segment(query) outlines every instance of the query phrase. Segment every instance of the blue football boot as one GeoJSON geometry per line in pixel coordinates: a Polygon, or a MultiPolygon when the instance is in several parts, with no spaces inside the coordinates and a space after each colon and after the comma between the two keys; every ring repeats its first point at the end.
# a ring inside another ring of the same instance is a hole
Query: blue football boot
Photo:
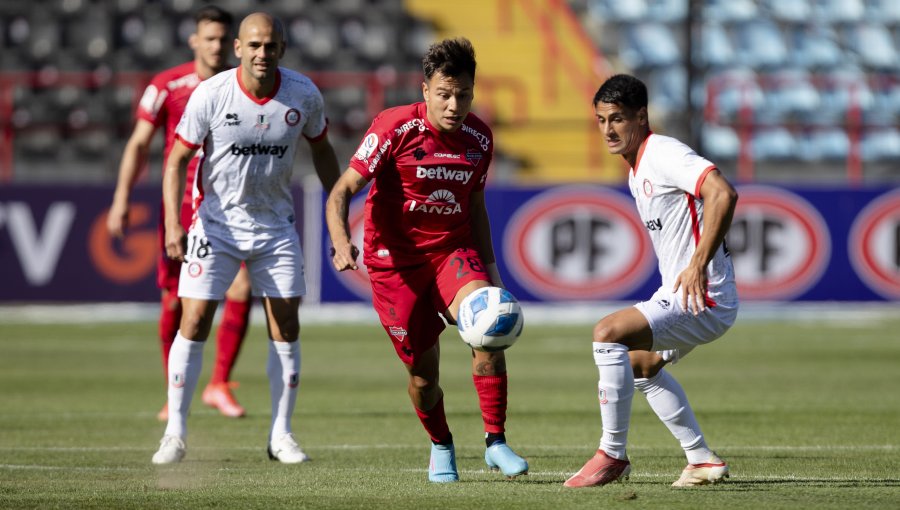
{"type": "Polygon", "coordinates": [[[455,449],[453,444],[448,445],[432,444],[428,475],[429,481],[439,483],[458,482],[458,476],[455,455],[455,449]]]}
{"type": "Polygon", "coordinates": [[[514,452],[503,442],[496,442],[485,450],[485,460],[489,468],[493,471],[500,471],[509,478],[513,478],[517,476],[527,474],[529,467],[527,461],[514,452]]]}

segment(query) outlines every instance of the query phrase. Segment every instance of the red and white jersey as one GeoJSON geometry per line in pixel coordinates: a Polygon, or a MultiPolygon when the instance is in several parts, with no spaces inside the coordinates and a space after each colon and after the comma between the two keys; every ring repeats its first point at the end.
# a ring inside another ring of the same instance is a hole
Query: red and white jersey
{"type": "MultiPolygon", "coordinates": [[[[136,113],[136,117],[149,122],[157,128],[163,127],[164,141],[163,166],[175,140],[175,131],[190,96],[202,80],[196,70],[195,62],[191,61],[163,71],[154,76],[141,97],[136,113]]],[[[189,163],[187,174],[187,182],[192,183],[196,169],[198,157],[189,163]]],[[[188,186],[184,198],[185,203],[190,203],[191,192],[188,186]]]]}
{"type": "Polygon", "coordinates": [[[427,119],[425,102],[387,109],[376,117],[349,165],[367,180],[374,181],[365,200],[364,261],[368,267],[401,267],[423,263],[432,254],[472,246],[470,200],[472,193],[483,190],[493,152],[492,134],[488,126],[471,112],[460,128],[452,133],[439,132],[427,119]]]}
{"type": "MultiPolygon", "coordinates": [[[[703,230],[703,201],[700,197],[700,189],[706,176],[716,168],[714,164],[697,154],[688,146],[673,138],[652,133],[641,144],[635,166],[629,173],[629,188],[636,202],[638,211],[652,241],[659,264],[663,287],[671,289],[677,277],[688,264],[696,248],[703,230]]],[[[724,243],[717,250],[707,270],[709,296],[713,301],[731,304],[737,302],[733,263],[724,243]]]]}
{"type": "Polygon", "coordinates": [[[296,143],[301,134],[314,141],[325,136],[327,129],[322,94],[309,78],[295,71],[279,67],[275,86],[269,96],[259,99],[249,93],[241,81],[239,67],[221,73],[201,83],[191,97],[177,129],[176,136],[189,147],[204,150],[194,185],[194,221],[200,221],[205,230],[214,229],[238,235],[270,233],[274,235],[294,227],[295,213],[290,187],[296,143]]]}

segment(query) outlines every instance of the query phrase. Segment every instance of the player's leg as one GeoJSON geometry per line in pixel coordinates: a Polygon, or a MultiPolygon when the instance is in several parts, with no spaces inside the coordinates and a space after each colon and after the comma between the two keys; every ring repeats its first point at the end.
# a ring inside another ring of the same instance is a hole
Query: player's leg
{"type": "Polygon", "coordinates": [[[169,416],[160,448],[152,458],[153,464],[168,464],[178,462],[182,459],[186,451],[187,419],[194,391],[197,385],[202,368],[203,350],[218,302],[191,298],[182,298],[183,312],[181,326],[170,349],[168,370],[169,380],[167,393],[169,416]]]}
{"type": "Polygon", "coordinates": [[[440,349],[438,342],[433,344],[430,348],[413,356],[411,364],[405,364],[408,374],[408,393],[418,418],[432,442],[428,474],[430,481],[441,483],[458,481],[454,443],[447,421],[444,408],[443,392],[439,384],[439,371],[440,349]]]}
{"type": "MultiPolygon", "coordinates": [[[[504,351],[492,353],[473,350],[472,367],[473,381],[478,397],[484,425],[486,446],[485,461],[491,470],[500,471],[509,478],[527,474],[529,466],[526,460],[517,454],[506,444],[505,427],[508,398],[508,378],[504,351]]],[[[474,250],[458,250],[439,267],[438,284],[439,299],[446,303],[451,296],[445,315],[450,323],[455,323],[459,307],[463,299],[476,290],[490,285],[490,280],[478,255],[474,250]]]]}
{"type": "Polygon", "coordinates": [[[165,433],[159,450],[153,457],[153,464],[166,464],[180,461],[185,452],[186,422],[194,391],[197,385],[202,367],[202,351],[211,328],[217,305],[237,273],[243,255],[237,247],[228,240],[221,238],[209,239],[199,228],[188,233],[188,246],[201,247],[189,253],[182,267],[182,272],[179,278],[179,293],[182,304],[182,316],[179,330],[171,347],[168,367],[169,379],[168,387],[169,417],[165,433]]]}
{"type": "Polygon", "coordinates": [[[734,322],[737,312],[736,304],[730,305],[720,302],[710,307],[703,313],[696,316],[680,307],[681,296],[666,289],[659,289],[650,300],[634,305],[647,319],[653,331],[653,347],[657,352],[631,352],[631,360],[635,375],[635,386],[647,396],[649,405],[679,441],[688,459],[688,464],[681,476],[673,485],[678,486],[700,485],[717,482],[728,476],[728,465],[709,449],[683,388],[671,374],[662,367],[668,363],[676,363],[696,347],[713,341],[722,336],[734,322]]]}
{"type": "Polygon", "coordinates": [[[301,354],[299,312],[301,298],[306,292],[302,250],[297,233],[292,231],[287,236],[269,241],[265,246],[255,245],[258,253],[245,261],[254,295],[264,296],[264,305],[269,338],[269,351],[266,370],[270,386],[271,408],[271,420],[267,445],[269,459],[291,464],[303,462],[310,459],[300,447],[293,435],[291,419],[295,408],[301,373],[301,354]]]}
{"type": "MultiPolygon", "coordinates": [[[[164,249],[160,248],[157,264],[157,285],[160,289],[160,313],[158,321],[158,330],[165,380],[168,385],[168,366],[169,354],[181,321],[181,304],[178,294],[178,283],[182,263],[168,258],[165,253],[164,249]]],[[[157,415],[158,421],[168,421],[168,406],[166,402],[157,415]]],[[[159,246],[163,247],[164,228],[161,220],[159,226],[159,246]]]]}
{"type": "Polygon", "coordinates": [[[675,482],[675,486],[685,486],[715,483],[728,476],[728,465],[709,449],[684,390],[675,378],[663,368],[668,361],[664,353],[641,351],[631,351],[630,357],[635,379],[635,387],[645,395],[651,408],[682,446],[688,460],[688,464],[679,480],[675,482]]]}
{"type": "Polygon", "coordinates": [[[241,417],[245,415],[245,410],[236,400],[232,392],[237,383],[233,384],[230,377],[248,328],[250,310],[252,305],[250,280],[246,268],[242,266],[235,279],[226,292],[221,321],[218,327],[216,341],[216,359],[210,382],[203,391],[202,398],[206,405],[218,409],[221,414],[228,417],[241,417]]]}
{"type": "Polygon", "coordinates": [[[309,460],[308,455],[301,449],[293,435],[291,420],[295,407],[300,382],[301,356],[299,336],[300,331],[298,311],[301,297],[281,298],[266,297],[264,303],[270,340],[266,372],[269,380],[272,414],[270,425],[268,448],[269,459],[286,463],[300,463],[309,460]]]}
{"type": "Polygon", "coordinates": [[[607,484],[628,476],[631,468],[626,452],[626,447],[634,388],[634,378],[628,355],[630,349],[650,349],[653,344],[652,331],[645,317],[634,308],[625,308],[604,318],[595,325],[593,332],[593,356],[599,371],[598,393],[603,431],[598,451],[579,471],[565,482],[566,487],[582,487],[607,484]]]}
{"type": "Polygon", "coordinates": [[[440,351],[438,339],[445,326],[436,311],[431,297],[431,289],[434,285],[434,270],[426,264],[417,268],[401,271],[370,268],[369,276],[373,291],[373,306],[398,356],[406,368],[408,376],[407,391],[417,416],[431,441],[431,455],[429,465],[429,480],[433,482],[454,482],[458,480],[453,441],[444,410],[443,392],[439,384],[439,371],[440,351]]]}

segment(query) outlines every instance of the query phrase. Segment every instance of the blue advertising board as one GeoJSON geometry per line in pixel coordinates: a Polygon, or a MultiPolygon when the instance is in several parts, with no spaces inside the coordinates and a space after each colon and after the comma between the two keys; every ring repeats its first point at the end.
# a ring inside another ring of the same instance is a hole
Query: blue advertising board
{"type": "MultiPolygon", "coordinates": [[[[900,301],[900,189],[885,186],[860,188],[753,185],[738,186],[740,198],[727,241],[735,266],[742,301],[900,301]]],[[[522,301],[553,302],[592,301],[635,301],[646,299],[660,285],[655,256],[627,189],[581,184],[577,186],[489,187],[486,192],[495,250],[505,285],[522,301]]],[[[9,186],[0,188],[0,302],[156,301],[158,297],[155,282],[159,188],[155,186],[135,189],[130,234],[122,241],[110,238],[105,229],[105,217],[113,191],[112,186],[9,186]]],[[[317,290],[306,302],[363,302],[370,299],[366,269],[338,274],[330,265],[329,242],[320,205],[321,192],[310,191],[317,200],[306,200],[299,187],[294,193],[298,212],[308,231],[326,234],[305,237],[308,288],[317,290]]],[[[353,239],[362,249],[362,206],[365,196],[358,196],[351,205],[350,220],[353,239]]]]}

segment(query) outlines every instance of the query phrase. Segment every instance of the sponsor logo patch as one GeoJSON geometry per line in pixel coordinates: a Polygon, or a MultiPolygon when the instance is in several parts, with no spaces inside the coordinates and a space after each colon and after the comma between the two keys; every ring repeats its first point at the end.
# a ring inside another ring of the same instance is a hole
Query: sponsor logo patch
{"type": "Polygon", "coordinates": [[[468,183],[474,173],[473,171],[451,169],[441,166],[431,168],[418,166],[416,170],[416,178],[422,179],[452,181],[456,181],[464,183],[468,183]]]}
{"type": "Polygon", "coordinates": [[[225,126],[238,126],[242,123],[237,113],[226,113],[225,117],[226,119],[225,126]]]}
{"type": "Polygon", "coordinates": [[[288,148],[288,145],[272,145],[254,144],[244,147],[233,144],[230,149],[231,154],[237,156],[241,155],[248,156],[248,155],[257,156],[269,155],[278,157],[280,160],[285,155],[288,148]]]}
{"type": "Polygon", "coordinates": [[[362,161],[366,161],[374,151],[378,143],[378,137],[375,133],[371,133],[365,137],[365,138],[355,153],[356,158],[362,161]]]}

